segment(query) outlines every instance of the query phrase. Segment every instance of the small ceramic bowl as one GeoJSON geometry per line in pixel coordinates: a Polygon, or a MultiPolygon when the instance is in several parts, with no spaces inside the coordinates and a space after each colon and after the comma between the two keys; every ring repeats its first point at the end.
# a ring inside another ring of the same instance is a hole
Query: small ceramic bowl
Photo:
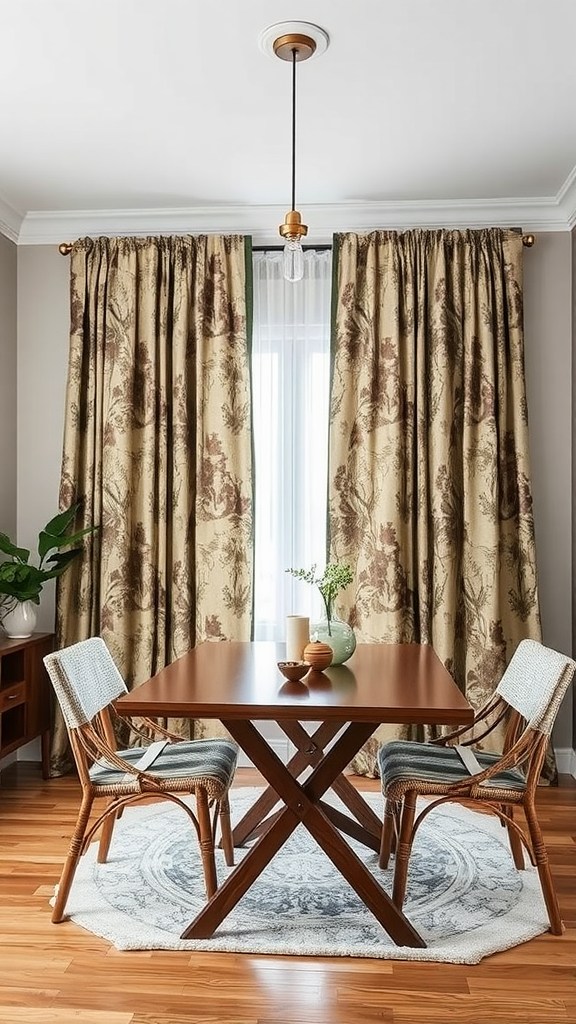
{"type": "Polygon", "coordinates": [[[279,671],[290,681],[298,681],[309,672],[311,666],[307,662],[301,661],[281,661],[277,663],[279,671]]]}

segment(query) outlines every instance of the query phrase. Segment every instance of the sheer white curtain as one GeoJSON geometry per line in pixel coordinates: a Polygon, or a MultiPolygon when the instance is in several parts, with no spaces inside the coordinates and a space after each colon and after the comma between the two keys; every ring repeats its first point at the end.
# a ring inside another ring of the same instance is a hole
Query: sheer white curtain
{"type": "Polygon", "coordinates": [[[293,579],[285,570],[289,568],[308,568],[315,562],[322,571],[326,557],[327,462],[330,356],[331,251],[304,253],[304,279],[287,283],[282,276],[282,252],[257,252],[253,254],[254,311],[252,365],[255,463],[255,639],[285,639],[285,615],[292,614],[310,615],[311,621],[321,616],[320,600],[316,588],[293,579]]]}

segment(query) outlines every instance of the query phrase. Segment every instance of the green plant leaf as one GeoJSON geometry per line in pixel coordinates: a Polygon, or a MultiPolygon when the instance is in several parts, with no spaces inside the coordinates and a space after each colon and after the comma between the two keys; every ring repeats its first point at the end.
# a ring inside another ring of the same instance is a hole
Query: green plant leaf
{"type": "Polygon", "coordinates": [[[16,562],[5,562],[0,565],[0,594],[16,597],[19,601],[32,600],[38,603],[44,580],[42,574],[36,567],[16,562]]]}
{"type": "Polygon", "coordinates": [[[57,577],[63,572],[74,558],[81,554],[82,548],[75,548],[68,551],[54,554],[50,556],[42,573],[45,580],[57,577]]]}
{"type": "Polygon", "coordinates": [[[47,534],[44,530],[39,533],[38,552],[42,560],[46,557],[51,550],[57,550],[74,544],[88,534],[93,532],[95,528],[91,527],[87,527],[73,534],[58,536],[47,534]]]}
{"type": "Polygon", "coordinates": [[[72,522],[82,502],[77,502],[68,509],[58,514],[49,521],[44,528],[44,532],[52,536],[59,536],[63,535],[68,527],[72,522]]]}
{"type": "Polygon", "coordinates": [[[1,603],[6,604],[6,598],[22,601],[31,600],[38,605],[43,585],[49,580],[60,576],[71,562],[82,552],[82,545],[78,543],[87,535],[96,531],[98,526],[89,526],[73,533],[67,532],[82,502],[76,502],[73,506],[51,519],[39,534],[38,542],[39,566],[29,565],[30,550],[16,546],[6,534],[0,533],[0,552],[8,556],[7,560],[0,562],[0,599],[5,598],[1,603]],[[59,554],[61,548],[70,549],[59,554]]]}
{"type": "Polygon", "coordinates": [[[11,542],[8,536],[4,533],[0,533],[0,551],[9,556],[18,560],[25,563],[29,560],[30,552],[28,549],[18,547],[11,542]]]}
{"type": "Polygon", "coordinates": [[[28,577],[30,573],[30,567],[20,562],[6,561],[0,564],[0,584],[5,583],[11,584],[20,581],[25,581],[28,577]]]}
{"type": "Polygon", "coordinates": [[[38,542],[38,553],[41,561],[45,558],[46,554],[51,550],[55,548],[59,548],[74,541],[66,532],[73,520],[80,503],[77,502],[67,510],[52,518],[40,532],[38,542]]]}
{"type": "Polygon", "coordinates": [[[23,602],[29,600],[36,604],[40,605],[40,597],[41,587],[39,591],[36,587],[27,587],[24,585],[20,584],[11,590],[6,589],[0,590],[0,599],[4,595],[14,598],[19,602],[23,602]]]}

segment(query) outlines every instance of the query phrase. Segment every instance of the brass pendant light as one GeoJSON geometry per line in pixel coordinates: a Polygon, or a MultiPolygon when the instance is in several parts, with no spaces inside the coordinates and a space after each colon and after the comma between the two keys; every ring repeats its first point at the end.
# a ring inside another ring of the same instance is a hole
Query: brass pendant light
{"type": "Polygon", "coordinates": [[[326,32],[318,26],[307,22],[286,22],[270,26],[262,33],[259,40],[260,48],[267,54],[291,63],[292,67],[292,109],[291,140],[292,150],[291,183],[292,187],[291,208],[286,214],[284,221],[279,227],[279,233],[285,241],[284,254],[284,276],[287,280],[294,281],[301,279],[304,271],[304,261],[301,240],[308,233],[308,226],[302,223],[302,216],[296,208],[296,64],[324,53],[329,43],[329,38],[326,32]]]}
{"type": "Polygon", "coordinates": [[[292,165],[291,180],[292,186],[290,211],[286,214],[284,222],[279,228],[280,235],[285,239],[283,269],[285,279],[291,281],[301,280],[304,272],[304,261],[301,240],[308,233],[308,226],[302,223],[301,215],[296,209],[296,67],[298,62],[306,60],[313,55],[316,49],[316,44],[312,37],[304,34],[287,33],[274,40],[273,47],[275,55],[281,59],[292,62],[292,165]]]}

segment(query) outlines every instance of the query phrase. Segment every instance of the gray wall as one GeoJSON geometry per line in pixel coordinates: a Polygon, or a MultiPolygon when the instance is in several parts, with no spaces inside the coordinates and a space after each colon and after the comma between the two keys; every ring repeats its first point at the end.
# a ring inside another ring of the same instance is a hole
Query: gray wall
{"type": "MultiPolygon", "coordinates": [[[[531,441],[531,453],[541,607],[544,642],[570,654],[572,650],[571,503],[571,307],[572,300],[571,239],[570,233],[540,233],[533,248],[524,252],[526,365],[531,441]]],[[[59,480],[68,343],[68,259],[61,256],[56,246],[33,246],[18,248],[18,537],[23,543],[34,542],[38,529],[56,510],[59,480]]],[[[558,719],[554,739],[557,748],[572,748],[572,705],[569,697],[558,719]]],[[[39,628],[51,628],[53,621],[53,594],[44,593],[40,613],[39,628]]]]}
{"type": "MultiPolygon", "coordinates": [[[[576,444],[573,440],[576,436],[576,226],[572,232],[572,650],[576,653],[576,617],[574,613],[576,608],[576,444]]],[[[572,719],[572,749],[576,751],[576,698],[573,692],[572,719]]]]}
{"type": "MultiPolygon", "coordinates": [[[[534,510],[543,639],[544,643],[568,654],[572,654],[572,572],[571,567],[572,533],[571,463],[572,459],[571,313],[572,297],[570,233],[537,233],[535,247],[524,251],[524,307],[526,370],[534,510]]],[[[570,692],[557,722],[554,737],[555,746],[562,748],[572,748],[572,696],[570,692]]]]}
{"type": "Polygon", "coordinates": [[[17,517],[16,491],[17,487],[17,412],[16,395],[17,373],[17,328],[16,305],[17,283],[17,246],[0,233],[0,530],[15,540],[17,517]]]}
{"type": "MultiPolygon", "coordinates": [[[[69,337],[69,259],[60,255],[56,246],[19,247],[18,252],[18,444],[17,517],[19,542],[36,550],[39,529],[58,511],[58,504],[69,337]]],[[[54,625],[54,582],[50,581],[43,590],[38,616],[38,629],[51,631],[54,625]]]]}

